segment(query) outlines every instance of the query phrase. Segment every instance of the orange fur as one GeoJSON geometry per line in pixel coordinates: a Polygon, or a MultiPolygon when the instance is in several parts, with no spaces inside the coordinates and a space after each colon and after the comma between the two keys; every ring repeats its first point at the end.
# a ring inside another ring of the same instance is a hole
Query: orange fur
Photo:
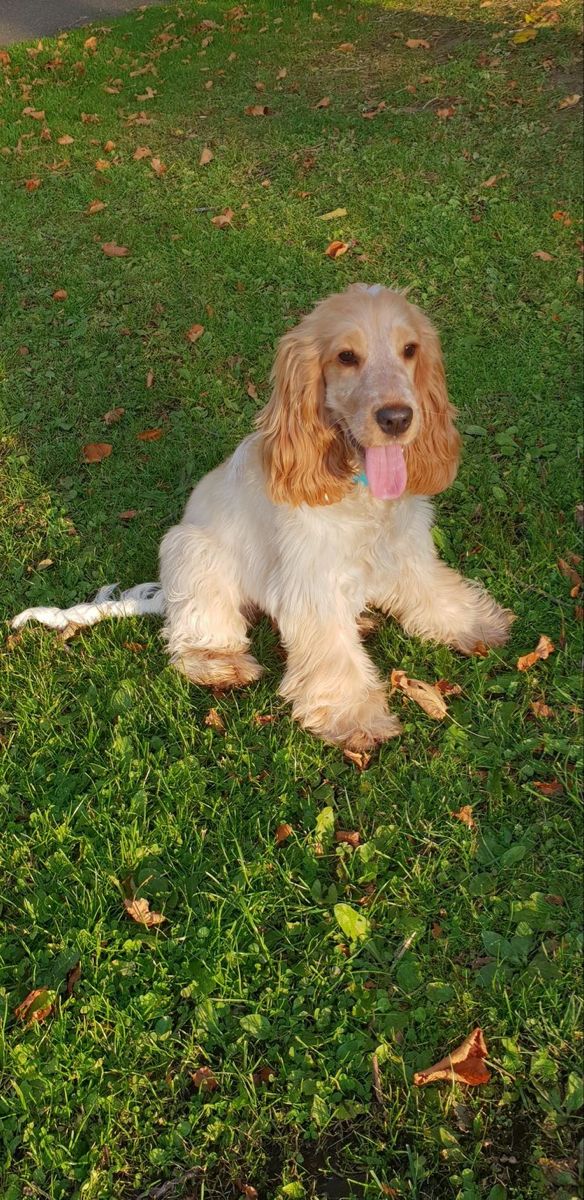
{"type": "Polygon", "coordinates": [[[416,369],[415,381],[417,396],[422,418],[420,432],[416,440],[404,449],[408,473],[408,490],[409,494],[432,495],[440,493],[450,486],[457,473],[460,449],[460,436],[455,425],[456,410],[449,401],[439,339],[433,327],[424,318],[419,357],[416,369]]]}

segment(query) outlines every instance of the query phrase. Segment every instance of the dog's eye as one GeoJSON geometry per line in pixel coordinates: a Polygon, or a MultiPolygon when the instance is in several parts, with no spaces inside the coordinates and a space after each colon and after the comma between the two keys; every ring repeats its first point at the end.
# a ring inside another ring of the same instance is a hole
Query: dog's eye
{"type": "Polygon", "coordinates": [[[415,355],[417,351],[418,347],[416,343],[410,342],[405,345],[403,350],[403,354],[404,358],[408,359],[412,359],[415,355]]]}
{"type": "Polygon", "coordinates": [[[349,350],[342,350],[338,355],[339,361],[345,365],[358,365],[359,360],[357,356],[353,351],[349,350]]]}

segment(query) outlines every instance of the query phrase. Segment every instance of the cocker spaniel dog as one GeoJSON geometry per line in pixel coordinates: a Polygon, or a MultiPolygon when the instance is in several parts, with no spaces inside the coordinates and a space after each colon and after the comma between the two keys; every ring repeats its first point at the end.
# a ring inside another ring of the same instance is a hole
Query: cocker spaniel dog
{"type": "Polygon", "coordinates": [[[32,617],[53,625],[93,623],[105,616],[149,612],[165,613],[164,636],[172,662],[195,684],[226,688],[250,684],[263,670],[250,651],[249,625],[253,612],[262,611],[276,622],[288,659],[280,691],[303,726],[327,741],[362,750],[399,733],[400,722],[388,709],[386,687],[361,642],[359,617],[370,605],[398,619],[407,632],[470,653],[479,642],[491,647],[505,643],[512,618],[478,583],[466,580],[439,559],[431,536],[432,507],[428,498],[448,488],[457,473],[459,437],[448,398],[438,335],[427,317],[403,295],[383,287],[358,284],[324,300],[279,342],[273,372],[273,392],[253,432],[227,460],[197,483],[180,522],[165,535],[160,548],[160,585],[140,585],[113,601],[104,589],[94,603],[69,610],[32,609],[16,618],[17,625],[32,617]]]}

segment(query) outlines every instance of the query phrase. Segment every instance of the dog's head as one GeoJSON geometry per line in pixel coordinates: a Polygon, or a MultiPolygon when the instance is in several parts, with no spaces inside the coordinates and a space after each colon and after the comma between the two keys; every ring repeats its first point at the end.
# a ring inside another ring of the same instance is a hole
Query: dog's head
{"type": "Polygon", "coordinates": [[[455,409],[449,404],[438,335],[426,316],[401,294],[379,286],[356,285],[319,303],[314,310],[280,340],[272,375],[274,393],[257,421],[263,436],[264,458],[271,498],[277,503],[320,505],[337,502],[353,487],[356,472],[365,471],[371,492],[382,499],[395,498],[404,492],[431,496],[447,488],[456,475],[459,452],[459,436],[454,425],[455,409]]]}

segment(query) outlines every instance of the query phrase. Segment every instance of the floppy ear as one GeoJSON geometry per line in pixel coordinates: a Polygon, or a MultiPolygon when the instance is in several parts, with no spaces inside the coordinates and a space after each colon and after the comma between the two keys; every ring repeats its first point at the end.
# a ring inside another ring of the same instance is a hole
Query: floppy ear
{"type": "Polygon", "coordinates": [[[314,336],[301,326],[284,335],[279,344],[272,373],[273,389],[271,399],[258,418],[257,424],[263,436],[263,451],[269,496],[275,502],[297,506],[303,503],[314,506],[336,503],[350,489],[352,478],[346,445],[336,429],[327,422],[324,403],[325,391],[318,344],[314,336]]]}
{"type": "Polygon", "coordinates": [[[439,339],[431,325],[422,336],[415,378],[418,402],[421,410],[421,430],[415,441],[404,449],[408,474],[408,490],[411,494],[434,495],[448,488],[455,478],[458,468],[460,445],[460,436],[455,426],[456,409],[449,402],[439,339]]]}

